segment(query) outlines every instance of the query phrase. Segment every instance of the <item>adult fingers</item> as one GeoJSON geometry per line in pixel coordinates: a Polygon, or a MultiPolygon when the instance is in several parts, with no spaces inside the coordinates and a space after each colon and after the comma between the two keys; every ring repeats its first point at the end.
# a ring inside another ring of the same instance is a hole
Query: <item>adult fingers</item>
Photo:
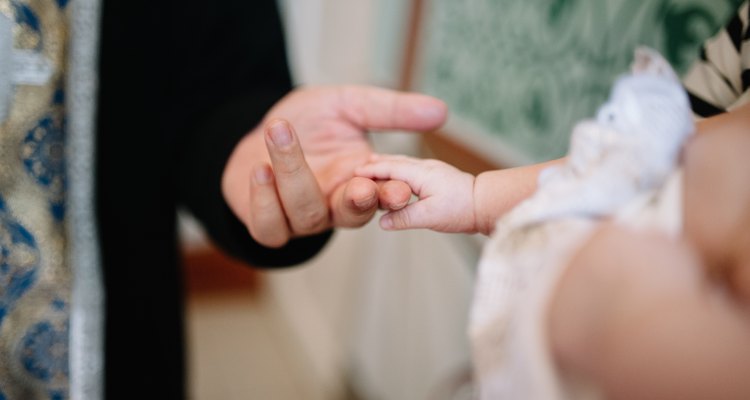
{"type": "Polygon", "coordinates": [[[393,211],[399,210],[405,207],[411,198],[412,194],[412,189],[406,182],[397,180],[380,180],[376,182],[378,186],[378,198],[379,208],[386,210],[393,211]]]}
{"type": "Polygon", "coordinates": [[[331,199],[331,210],[333,225],[339,227],[357,227],[365,225],[372,217],[378,208],[378,185],[373,181],[369,179],[360,177],[354,177],[346,183],[338,187],[334,192],[331,199]]]}
{"type": "Polygon", "coordinates": [[[348,120],[365,129],[398,129],[422,131],[432,130],[439,127],[445,122],[447,115],[447,107],[444,102],[436,98],[420,94],[401,92],[376,87],[362,86],[347,86],[341,89],[342,98],[341,109],[348,120]]]}
{"type": "Polygon", "coordinates": [[[250,218],[248,222],[248,228],[252,237],[259,243],[268,247],[280,247],[287,243],[290,237],[290,233],[281,203],[274,184],[273,174],[268,164],[261,164],[254,167],[250,187],[250,218]]]}
{"type": "Polygon", "coordinates": [[[411,196],[411,189],[405,182],[397,181],[375,181],[360,177],[355,177],[335,191],[332,196],[331,210],[333,225],[339,227],[359,227],[368,223],[379,207],[386,210],[399,210],[406,206],[411,196]]]}
{"type": "Polygon", "coordinates": [[[326,201],[315,177],[305,160],[299,141],[291,125],[286,120],[273,120],[266,125],[265,134],[266,143],[273,167],[279,198],[293,235],[302,235],[318,233],[330,227],[329,215],[326,201]]]}

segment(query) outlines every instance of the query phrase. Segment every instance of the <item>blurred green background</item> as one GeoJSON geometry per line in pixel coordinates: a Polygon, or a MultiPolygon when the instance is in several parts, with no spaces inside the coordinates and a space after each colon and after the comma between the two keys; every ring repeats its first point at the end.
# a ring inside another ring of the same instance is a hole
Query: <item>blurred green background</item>
{"type": "Polygon", "coordinates": [[[635,46],[646,45],[662,52],[680,74],[697,58],[701,42],[716,32],[736,9],[742,0],[427,0],[421,35],[421,51],[415,81],[415,88],[447,100],[452,113],[447,131],[482,155],[499,163],[510,165],[541,161],[562,156],[566,151],[569,134],[576,121],[591,116],[605,99],[616,76],[627,71],[635,46]]]}

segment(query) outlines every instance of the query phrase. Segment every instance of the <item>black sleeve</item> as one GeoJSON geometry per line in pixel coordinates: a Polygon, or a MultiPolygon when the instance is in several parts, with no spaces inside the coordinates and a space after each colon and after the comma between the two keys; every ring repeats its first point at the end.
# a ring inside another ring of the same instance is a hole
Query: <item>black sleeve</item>
{"type": "Polygon", "coordinates": [[[180,21],[171,36],[176,41],[174,59],[186,63],[174,69],[179,75],[171,77],[173,96],[177,101],[173,118],[184,122],[183,128],[177,130],[178,153],[176,170],[179,202],[200,221],[212,240],[228,254],[260,267],[286,266],[300,263],[315,255],[331,237],[331,232],[291,241],[281,249],[264,248],[253,240],[244,226],[233,214],[223,199],[220,182],[225,163],[237,142],[258,123],[274,103],[291,90],[292,86],[287,63],[280,17],[274,0],[233,0],[209,2],[190,0],[177,6],[180,21]]]}

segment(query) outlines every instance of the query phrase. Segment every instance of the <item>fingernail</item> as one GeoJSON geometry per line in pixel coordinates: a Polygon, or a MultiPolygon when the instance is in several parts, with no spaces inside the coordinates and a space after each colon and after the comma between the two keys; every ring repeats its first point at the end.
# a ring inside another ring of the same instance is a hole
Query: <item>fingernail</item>
{"type": "Polygon", "coordinates": [[[282,121],[279,121],[270,126],[269,128],[271,139],[276,146],[281,147],[289,146],[292,142],[292,138],[290,130],[286,122],[282,121]]]}
{"type": "Polygon", "coordinates": [[[271,172],[266,166],[259,166],[255,168],[254,173],[255,182],[260,185],[265,185],[271,182],[272,177],[271,172]]]}
{"type": "Polygon", "coordinates": [[[393,228],[393,223],[392,218],[388,215],[384,215],[380,220],[380,227],[386,230],[389,230],[393,228]]]}

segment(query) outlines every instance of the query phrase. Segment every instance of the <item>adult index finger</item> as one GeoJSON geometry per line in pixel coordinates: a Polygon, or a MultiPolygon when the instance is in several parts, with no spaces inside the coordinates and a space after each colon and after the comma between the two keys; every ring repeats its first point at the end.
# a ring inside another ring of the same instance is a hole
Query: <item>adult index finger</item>
{"type": "Polygon", "coordinates": [[[286,120],[276,120],[268,123],[265,130],[266,143],[272,163],[279,196],[288,222],[294,236],[313,234],[321,232],[330,227],[330,218],[325,198],[312,171],[305,160],[299,141],[291,125],[286,120]]]}

